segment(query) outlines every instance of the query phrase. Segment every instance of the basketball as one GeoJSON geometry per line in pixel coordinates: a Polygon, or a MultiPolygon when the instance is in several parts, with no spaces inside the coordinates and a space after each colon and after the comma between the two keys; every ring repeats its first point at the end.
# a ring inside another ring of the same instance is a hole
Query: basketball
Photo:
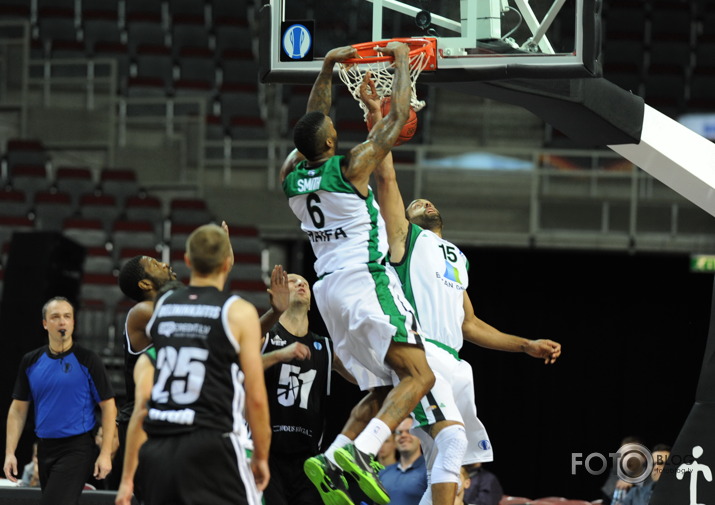
{"type": "MultiPolygon", "coordinates": [[[[402,129],[394,145],[397,146],[410,140],[415,134],[418,122],[417,120],[417,116],[414,110],[410,107],[409,117],[402,129]]],[[[391,97],[383,97],[381,107],[383,117],[387,115],[390,109],[390,105],[391,97]]],[[[373,126],[369,120],[367,123],[368,130],[371,130],[373,126]]]]}

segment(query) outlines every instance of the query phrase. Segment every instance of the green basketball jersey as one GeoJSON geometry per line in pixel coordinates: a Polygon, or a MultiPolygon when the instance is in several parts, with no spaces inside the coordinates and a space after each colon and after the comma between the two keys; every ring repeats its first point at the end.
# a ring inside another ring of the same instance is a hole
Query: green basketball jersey
{"type": "Polygon", "coordinates": [[[283,183],[283,189],[289,201],[289,206],[301,222],[301,228],[307,235],[316,257],[315,272],[319,277],[357,264],[362,264],[382,261],[387,253],[387,244],[385,226],[372,190],[368,187],[368,194],[364,197],[344,178],[341,168],[344,156],[333,156],[320,166],[308,167],[305,161],[299,163],[294,171],[287,175],[283,183]]]}

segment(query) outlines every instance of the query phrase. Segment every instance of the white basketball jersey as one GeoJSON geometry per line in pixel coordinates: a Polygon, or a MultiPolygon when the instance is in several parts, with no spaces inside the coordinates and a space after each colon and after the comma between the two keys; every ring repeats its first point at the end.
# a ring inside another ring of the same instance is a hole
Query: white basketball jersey
{"type": "Polygon", "coordinates": [[[468,285],[468,261],[460,249],[432,232],[410,223],[404,258],[399,264],[390,263],[398,274],[406,296],[416,311],[418,320],[429,340],[436,341],[456,351],[460,350],[463,344],[462,325],[464,318],[464,293],[468,285]]]}
{"type": "Polygon", "coordinates": [[[301,222],[301,228],[307,235],[316,257],[315,272],[320,277],[352,265],[382,261],[387,252],[387,241],[384,222],[381,216],[372,189],[368,187],[368,195],[364,197],[358,193],[351,183],[344,178],[341,168],[344,156],[334,156],[318,167],[307,167],[305,162],[299,163],[295,170],[288,175],[283,183],[283,190],[288,198],[291,209],[301,222]]]}

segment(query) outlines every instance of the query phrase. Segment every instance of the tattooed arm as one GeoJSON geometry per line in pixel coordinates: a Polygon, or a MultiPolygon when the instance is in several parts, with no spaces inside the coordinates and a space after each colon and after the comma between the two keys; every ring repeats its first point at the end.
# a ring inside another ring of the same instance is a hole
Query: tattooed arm
{"type": "Polygon", "coordinates": [[[351,46],[346,46],[333,49],[326,54],[322,68],[312,88],[308,101],[306,112],[319,111],[328,116],[332,103],[332,98],[331,94],[333,69],[335,64],[349,58],[358,57],[357,50],[351,46]]]}
{"type": "Polygon", "coordinates": [[[390,112],[375,124],[367,137],[367,141],[357,146],[350,151],[348,164],[343,169],[345,177],[364,195],[366,194],[370,175],[387,155],[394,145],[409,116],[410,98],[409,49],[407,45],[399,42],[392,42],[382,49],[383,54],[390,54],[394,56],[395,73],[392,88],[390,112]]]}

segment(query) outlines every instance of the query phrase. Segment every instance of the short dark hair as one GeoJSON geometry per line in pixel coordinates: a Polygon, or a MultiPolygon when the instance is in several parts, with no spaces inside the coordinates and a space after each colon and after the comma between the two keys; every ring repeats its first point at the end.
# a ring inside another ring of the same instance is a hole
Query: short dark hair
{"type": "Polygon", "coordinates": [[[74,305],[65,297],[61,296],[55,296],[50,299],[43,305],[42,310],[42,316],[43,320],[46,320],[46,312],[49,305],[54,302],[66,302],[72,307],[73,315],[75,311],[74,305]]]}
{"type": "Polygon", "coordinates": [[[313,111],[305,114],[299,119],[294,128],[294,143],[299,152],[305,156],[309,160],[314,160],[322,153],[321,146],[323,139],[321,139],[318,133],[324,123],[326,115],[319,111],[313,111]]]}
{"type": "Polygon", "coordinates": [[[122,267],[119,274],[119,285],[122,292],[129,298],[137,302],[142,302],[145,298],[145,292],[139,286],[139,282],[148,276],[141,261],[145,256],[139,255],[128,260],[122,267]]]}

